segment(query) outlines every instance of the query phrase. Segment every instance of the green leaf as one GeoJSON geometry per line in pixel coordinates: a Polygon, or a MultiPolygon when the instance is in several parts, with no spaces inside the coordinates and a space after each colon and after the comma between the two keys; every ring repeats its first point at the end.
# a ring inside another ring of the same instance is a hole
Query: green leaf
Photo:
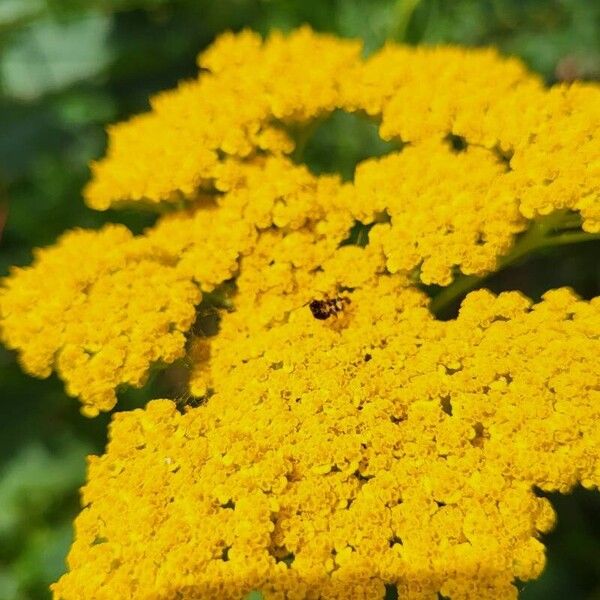
{"type": "Polygon", "coordinates": [[[0,539],[2,543],[9,537],[15,536],[17,532],[43,518],[53,506],[63,501],[64,495],[70,495],[75,488],[83,482],[85,469],[85,457],[90,448],[80,442],[72,441],[54,455],[42,443],[35,442],[23,448],[6,466],[0,476],[0,539]]]}
{"type": "Polygon", "coordinates": [[[0,3],[0,26],[9,26],[21,20],[34,16],[43,9],[43,0],[3,0],[0,3]]]}
{"type": "Polygon", "coordinates": [[[90,11],[63,22],[50,17],[38,20],[14,36],[13,40],[6,48],[0,60],[0,77],[6,95],[17,99],[31,101],[49,92],[61,90],[76,82],[96,76],[108,66],[111,60],[111,52],[107,42],[111,29],[111,17],[94,11],[90,11]]]}

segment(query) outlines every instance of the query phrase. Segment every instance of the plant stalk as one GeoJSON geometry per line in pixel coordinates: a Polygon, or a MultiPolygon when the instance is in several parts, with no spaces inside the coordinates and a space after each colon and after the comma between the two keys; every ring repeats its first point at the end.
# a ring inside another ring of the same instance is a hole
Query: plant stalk
{"type": "Polygon", "coordinates": [[[600,240],[600,234],[589,233],[581,231],[569,231],[552,235],[548,235],[553,231],[564,229],[565,224],[569,230],[573,225],[573,220],[568,221],[562,213],[556,213],[539,221],[535,221],[530,228],[521,238],[507,255],[499,258],[496,270],[491,273],[482,276],[470,275],[462,275],[433,298],[430,304],[431,311],[435,314],[439,314],[449,307],[460,297],[477,287],[489,277],[497,272],[518,262],[530,254],[546,248],[572,244],[596,240],[600,240]]]}

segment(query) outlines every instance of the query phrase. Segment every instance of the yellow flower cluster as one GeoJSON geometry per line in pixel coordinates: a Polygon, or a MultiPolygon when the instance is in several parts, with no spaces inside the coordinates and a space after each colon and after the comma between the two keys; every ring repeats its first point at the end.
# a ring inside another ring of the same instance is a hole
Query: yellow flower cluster
{"type": "Polygon", "coordinates": [[[579,84],[571,86],[562,85],[549,90],[544,97],[545,106],[540,110],[539,124],[516,151],[510,163],[514,170],[515,182],[520,195],[520,211],[529,219],[537,214],[548,214],[555,210],[565,208],[578,210],[584,218],[583,229],[595,233],[600,232],[600,142],[598,134],[600,126],[600,86],[579,84]]]}
{"type": "Polygon", "coordinates": [[[566,289],[551,292],[536,306],[515,291],[495,297],[484,291],[469,294],[456,321],[437,322],[428,311],[425,296],[388,276],[350,293],[343,313],[324,321],[314,319],[308,306],[295,306],[296,294],[288,294],[286,318],[268,327],[256,325],[253,316],[279,312],[280,294],[265,294],[239,311],[225,315],[211,366],[215,393],[206,403],[181,415],[170,400],[152,401],[145,410],[116,414],[111,427],[111,439],[105,456],[90,458],[88,483],[83,490],[84,509],[76,522],[77,537],[68,559],[70,571],[53,586],[55,599],[96,598],[240,598],[255,588],[268,598],[382,599],[385,585],[396,585],[401,598],[434,598],[438,592],[453,599],[517,598],[513,581],[535,578],[545,565],[544,549],[537,537],[551,528],[555,516],[549,502],[531,489],[567,491],[579,481],[585,486],[598,485],[600,373],[596,359],[600,352],[600,301],[582,302],[566,289]]]}
{"type": "Polygon", "coordinates": [[[252,254],[259,239],[276,240],[281,257],[287,254],[291,265],[318,274],[317,290],[330,291],[337,280],[323,281],[323,272],[358,275],[363,270],[411,275],[426,284],[450,285],[457,270],[478,276],[492,271],[531,219],[558,209],[580,212],[584,229],[592,233],[600,229],[598,138],[591,135],[600,120],[598,87],[578,85],[547,90],[516,61],[499,58],[494,51],[445,48],[413,49],[390,45],[366,60],[360,59],[360,45],[303,29],[286,38],[276,34],[264,42],[252,32],[223,36],[198,60],[203,69],[198,79],[153,99],[152,112],[111,128],[108,156],[93,167],[95,175],[86,192],[88,204],[98,209],[133,201],[186,204],[187,209],[162,217],[156,226],[134,240],[121,228],[122,241],[115,246],[105,232],[69,235],[54,249],[42,251],[32,267],[9,276],[0,295],[0,323],[5,344],[18,350],[26,371],[42,377],[56,369],[73,395],[80,396],[88,414],[112,408],[118,385],[142,385],[153,362],[170,363],[184,353],[184,332],[191,326],[201,290],[208,291],[238,274],[242,258],[252,254]],[[288,132],[337,109],[361,111],[381,120],[381,135],[409,142],[402,150],[358,164],[353,182],[344,184],[335,176],[317,177],[285,155],[295,147],[288,132]],[[368,250],[345,249],[337,252],[356,220],[370,228],[368,250]],[[146,315],[134,325],[130,322],[134,309],[146,315]],[[168,310],[159,295],[169,289],[168,310]],[[113,254],[115,262],[102,266],[113,254]]]}
{"type": "Polygon", "coordinates": [[[102,210],[116,203],[140,200],[153,203],[192,197],[199,188],[213,188],[219,177],[223,154],[234,159],[251,157],[263,152],[279,154],[293,150],[293,145],[280,122],[291,119],[307,120],[337,106],[339,76],[359,59],[360,44],[314,33],[308,29],[302,29],[288,39],[276,34],[263,46],[260,36],[250,32],[222,37],[198,60],[203,72],[197,80],[183,83],[177,90],[161,94],[152,100],[152,112],[111,128],[108,157],[93,166],[95,178],[88,187],[86,195],[90,206],[102,210]],[[317,56],[319,69],[313,68],[317,56]]]}
{"type": "Polygon", "coordinates": [[[497,257],[506,253],[512,245],[514,235],[526,228],[527,222],[519,211],[513,189],[508,183],[504,167],[493,153],[479,146],[471,146],[463,152],[453,153],[439,140],[431,140],[405,148],[402,152],[363,162],[357,169],[355,179],[356,198],[354,213],[358,220],[371,222],[373,209],[386,212],[391,218],[390,224],[378,224],[371,230],[370,241],[381,245],[387,260],[386,265],[389,272],[408,271],[420,265],[420,278],[423,283],[450,284],[453,279],[453,269],[458,266],[464,274],[481,274],[495,270],[497,257]]]}
{"type": "Polygon", "coordinates": [[[185,334],[195,320],[195,306],[200,300],[199,290],[159,255],[145,251],[143,240],[135,239],[124,226],[110,225],[99,231],[76,230],[64,235],[54,247],[37,251],[33,268],[14,269],[6,280],[0,306],[3,325],[3,340],[8,347],[18,349],[24,371],[39,377],[47,377],[54,367],[67,384],[67,393],[80,398],[84,404],[82,411],[93,417],[101,410],[110,410],[116,402],[115,390],[119,384],[143,386],[150,364],[161,361],[169,363],[184,354],[185,334]]]}
{"type": "Polygon", "coordinates": [[[88,205],[101,210],[126,202],[180,202],[182,198],[193,199],[199,189],[219,190],[223,165],[230,161],[249,160],[259,155],[290,153],[295,147],[288,134],[289,127],[303,125],[336,109],[364,113],[381,121],[381,137],[417,144],[426,139],[442,139],[451,134],[505,159],[504,168],[511,173],[499,187],[503,193],[499,203],[511,200],[528,218],[563,207],[582,211],[589,231],[598,231],[600,220],[598,205],[598,138],[594,135],[600,123],[600,92],[596,86],[577,84],[548,90],[517,60],[500,58],[495,51],[444,47],[415,49],[390,44],[367,60],[360,59],[360,43],[319,34],[305,27],[284,38],[276,33],[264,42],[253,32],[223,36],[199,58],[200,76],[152,99],[152,111],[110,129],[108,156],[93,166],[95,176],[85,192],[88,205]]]}
{"type": "Polygon", "coordinates": [[[517,293],[468,295],[456,321],[437,321],[416,284],[450,285],[458,272],[480,276],[492,271],[533,219],[556,211],[580,221],[588,233],[600,232],[600,141],[592,135],[600,122],[599,88],[583,84],[547,89],[518,62],[487,50],[388,46],[365,60],[358,44],[303,29],[285,37],[276,33],[265,41],[251,32],[224,35],[199,58],[200,77],[153,99],[151,112],[110,128],[108,156],[93,166],[94,177],[85,192],[88,205],[101,210],[130,202],[172,208],[139,237],[122,226],[67,233],[55,247],[37,251],[33,266],[14,270],[0,288],[0,335],[30,373],[45,378],[55,369],[88,415],[113,408],[120,385],[142,386],[151,368],[184,358],[190,368],[190,392],[205,402],[181,415],[170,400],[153,401],[145,410],[115,416],[106,455],[92,458],[68,574],[53,586],[56,600],[135,598],[238,598],[257,588],[269,598],[382,598],[386,585],[395,585],[403,598],[515,598],[514,580],[535,578],[544,566],[544,550],[537,537],[552,526],[553,510],[533,489],[569,491],[574,485],[599,486],[599,411],[600,302],[582,302],[566,289],[553,291],[536,305],[517,293]],[[379,120],[381,137],[399,141],[397,152],[359,163],[351,183],[335,175],[317,176],[292,159],[295,132],[340,108],[379,120]],[[200,299],[226,282],[235,283],[234,310],[222,315],[217,336],[205,337],[194,324],[200,299]],[[326,320],[313,318],[314,301],[332,313],[326,320]]]}
{"type": "Polygon", "coordinates": [[[78,396],[88,417],[113,408],[116,401],[115,392],[120,385],[142,386],[153,364],[168,364],[185,355],[186,333],[194,323],[202,289],[205,293],[238,274],[240,257],[252,253],[260,233],[268,239],[270,228],[277,227],[286,232],[284,245],[289,256],[295,255],[296,266],[309,265],[315,269],[327,258],[335,254],[338,244],[346,238],[353,221],[348,209],[347,188],[335,177],[316,178],[304,167],[291,165],[287,159],[272,158],[261,164],[236,168],[222,180],[229,190],[218,203],[208,197],[198,201],[192,209],[164,216],[155,226],[136,238],[123,226],[110,226],[100,231],[77,231],[66,234],[54,247],[38,251],[31,267],[13,270],[0,293],[0,319],[4,344],[19,351],[24,370],[37,377],[47,377],[54,368],[66,384],[69,395],[78,396]]]}

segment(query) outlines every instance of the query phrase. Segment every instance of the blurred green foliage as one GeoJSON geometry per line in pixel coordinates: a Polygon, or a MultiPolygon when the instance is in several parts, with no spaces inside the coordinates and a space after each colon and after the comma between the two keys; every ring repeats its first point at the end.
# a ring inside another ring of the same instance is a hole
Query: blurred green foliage
{"type": "MultiPolygon", "coordinates": [[[[153,222],[154,215],[125,212],[94,213],[81,202],[81,189],[89,175],[88,162],[104,154],[106,124],[147,109],[149,95],[195,74],[195,56],[223,30],[250,27],[263,33],[275,28],[287,30],[307,22],[317,29],[365,39],[365,52],[373,51],[389,39],[411,43],[451,43],[498,46],[504,53],[518,55],[549,82],[579,78],[594,79],[600,75],[600,2],[585,0],[271,0],[0,0],[0,276],[7,273],[10,265],[28,264],[33,247],[52,243],[63,230],[76,226],[96,227],[107,221],[124,222],[136,232],[153,222]]],[[[66,397],[57,378],[39,382],[22,374],[12,353],[0,348],[0,600],[32,600],[50,597],[46,587],[65,570],[64,559],[72,537],[71,521],[78,510],[78,488],[84,480],[85,454],[101,452],[106,440],[107,414],[91,421],[79,416],[77,402],[66,397]]],[[[599,494],[579,490],[570,497],[551,496],[560,516],[558,526],[547,538],[549,550],[548,566],[541,580],[524,585],[523,599],[600,598],[599,494]]],[[[587,243],[571,249],[551,250],[486,281],[492,289],[521,289],[536,299],[551,286],[570,285],[587,298],[600,294],[599,244],[587,243]]],[[[372,127],[349,115],[338,114],[319,126],[305,148],[305,160],[317,171],[338,171],[349,178],[358,159],[388,151],[372,127]]],[[[124,392],[120,410],[143,405],[148,398],[165,391],[160,379],[146,390],[124,392]]]]}

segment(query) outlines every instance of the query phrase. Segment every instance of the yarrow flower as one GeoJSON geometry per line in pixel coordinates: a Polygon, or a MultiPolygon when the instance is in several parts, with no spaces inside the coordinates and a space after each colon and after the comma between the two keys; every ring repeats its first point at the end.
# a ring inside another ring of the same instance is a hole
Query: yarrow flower
{"type": "MultiPolygon", "coordinates": [[[[500,598],[517,597],[511,581],[535,578],[544,567],[544,549],[537,537],[551,528],[555,516],[548,500],[536,496],[532,488],[567,491],[578,481],[589,487],[598,483],[598,389],[600,378],[595,358],[600,350],[600,303],[584,303],[566,290],[554,291],[536,306],[516,292],[493,297],[488,291],[470,294],[457,321],[437,322],[426,309],[426,297],[386,279],[353,292],[348,313],[332,323],[315,320],[307,309],[292,312],[286,321],[269,327],[253,324],[248,310],[226,315],[211,369],[215,394],[202,406],[181,415],[170,400],[155,400],[144,410],[116,414],[106,455],[91,458],[75,542],[69,557],[70,572],[54,586],[55,598],[99,597],[238,598],[257,588],[268,598],[383,598],[386,584],[396,585],[402,597],[500,598]]],[[[253,310],[269,310],[261,300],[253,310]]]]}
{"type": "Polygon", "coordinates": [[[492,50],[388,46],[364,60],[359,43],[301,29],[288,35],[225,34],[199,57],[199,77],[153,99],[151,112],[110,128],[107,156],[95,164],[84,198],[94,209],[141,205],[170,210],[138,237],[122,226],[66,233],[54,247],[38,251],[31,267],[13,270],[0,291],[0,323],[3,342],[18,352],[25,371],[43,378],[56,371],[89,416],[114,407],[120,386],[143,386],[150,370],[182,359],[190,366],[189,392],[202,402],[180,413],[172,400],[153,400],[145,409],[114,415],[106,455],[91,458],[67,574],[52,586],[55,600],[90,598],[240,598],[254,589],[268,598],[383,598],[387,586],[395,586],[401,597],[513,598],[515,581],[536,578],[544,567],[544,548],[538,537],[554,524],[553,507],[534,490],[569,492],[577,483],[589,488],[600,485],[599,460],[600,302],[579,300],[569,289],[549,291],[537,305],[519,293],[471,292],[453,321],[439,321],[421,284],[449,287],[462,276],[484,276],[564,228],[572,233],[574,223],[591,237],[600,232],[599,96],[598,86],[578,84],[547,89],[516,60],[501,58],[492,50]],[[353,181],[314,173],[297,161],[295,132],[338,109],[378,120],[381,137],[396,142],[397,151],[358,164],[353,181]],[[216,335],[206,335],[199,326],[199,302],[223,293],[225,283],[234,289],[216,335]],[[310,306],[316,301],[336,309],[316,320],[310,306]],[[351,233],[358,228],[364,234],[359,245],[351,233]]]}

